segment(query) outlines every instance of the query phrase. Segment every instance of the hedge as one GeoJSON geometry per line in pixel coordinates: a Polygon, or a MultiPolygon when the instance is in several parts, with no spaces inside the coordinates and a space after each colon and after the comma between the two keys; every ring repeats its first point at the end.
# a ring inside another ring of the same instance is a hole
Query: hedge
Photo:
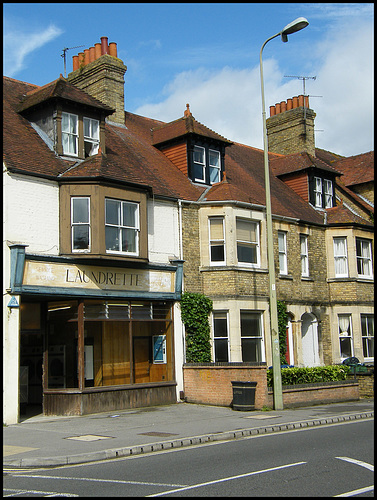
{"type": "MultiPolygon", "coordinates": [[[[309,367],[297,367],[281,368],[281,373],[282,385],[292,385],[310,383],[346,380],[350,369],[347,365],[329,365],[331,366],[309,367]]],[[[271,368],[267,370],[267,387],[273,387],[273,369],[271,368]]]]}

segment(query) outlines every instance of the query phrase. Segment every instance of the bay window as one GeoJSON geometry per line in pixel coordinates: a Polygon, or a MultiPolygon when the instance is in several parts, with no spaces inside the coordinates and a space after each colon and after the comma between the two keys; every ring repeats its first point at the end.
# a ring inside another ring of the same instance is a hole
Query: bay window
{"type": "Polygon", "coordinates": [[[374,315],[368,315],[362,314],[361,317],[362,342],[363,348],[363,353],[364,359],[374,359],[374,315]]]}
{"type": "Polygon", "coordinates": [[[127,254],[132,255],[138,255],[139,251],[139,207],[138,203],[129,202],[111,199],[105,199],[105,232],[106,252],[127,254]]]}
{"type": "Polygon", "coordinates": [[[212,265],[225,264],[225,247],[224,224],[224,217],[209,217],[209,229],[210,239],[209,243],[210,249],[210,261],[212,265]]]}
{"type": "Polygon", "coordinates": [[[213,311],[213,323],[214,345],[214,358],[215,362],[229,362],[229,353],[228,330],[228,312],[213,311]]]}
{"type": "Polygon", "coordinates": [[[241,311],[241,338],[242,360],[244,362],[264,362],[264,357],[263,336],[262,327],[261,314],[255,312],[241,311]]]}
{"type": "Polygon", "coordinates": [[[237,251],[237,258],[239,263],[258,265],[259,263],[259,224],[255,222],[240,218],[236,218],[236,229],[237,251]]]}
{"type": "Polygon", "coordinates": [[[360,277],[372,278],[372,255],[371,240],[362,239],[360,238],[356,238],[356,246],[357,268],[357,272],[360,277]]]}
{"type": "Polygon", "coordinates": [[[338,317],[339,339],[340,347],[340,355],[342,359],[348,358],[353,356],[353,347],[352,326],[351,315],[347,314],[339,314],[338,317]]]}
{"type": "Polygon", "coordinates": [[[90,251],[90,197],[71,197],[71,231],[72,251],[75,252],[90,251]]]}
{"type": "Polygon", "coordinates": [[[334,237],[333,241],[334,249],[334,257],[335,273],[335,277],[348,277],[347,247],[346,237],[334,237]]]}

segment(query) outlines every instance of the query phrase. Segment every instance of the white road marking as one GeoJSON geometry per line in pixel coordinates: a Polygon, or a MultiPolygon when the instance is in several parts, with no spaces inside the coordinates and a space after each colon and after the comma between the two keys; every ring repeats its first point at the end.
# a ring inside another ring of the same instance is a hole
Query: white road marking
{"type": "Polygon", "coordinates": [[[283,469],[300,465],[308,463],[306,462],[298,462],[296,463],[288,464],[271,468],[238,475],[224,478],[203,483],[199,483],[194,485],[184,487],[174,490],[170,490],[156,494],[148,495],[148,497],[156,497],[188,490],[210,485],[241,478],[248,477],[254,475],[261,474],[267,472],[283,469]]]}
{"type": "Polygon", "coordinates": [[[374,484],[373,486],[362,488],[344,493],[342,494],[336,495],[333,497],[348,497],[353,496],[371,491],[375,490],[374,489],[374,484]]]}
{"type": "Polygon", "coordinates": [[[374,465],[358,460],[347,457],[335,457],[335,458],[359,465],[366,468],[371,471],[374,471],[374,465]]]}
{"type": "Polygon", "coordinates": [[[80,496],[77,494],[63,493],[53,492],[34,490],[30,490],[10,489],[3,489],[3,493],[8,492],[11,494],[3,494],[4,497],[8,497],[21,495],[26,494],[33,494],[41,496],[57,496],[72,497],[76,497],[80,496]]]}

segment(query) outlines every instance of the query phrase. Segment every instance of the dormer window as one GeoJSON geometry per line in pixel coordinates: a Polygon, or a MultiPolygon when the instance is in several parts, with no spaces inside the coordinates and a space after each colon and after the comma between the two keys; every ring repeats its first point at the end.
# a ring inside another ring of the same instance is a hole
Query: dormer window
{"type": "Polygon", "coordinates": [[[333,181],[329,179],[325,179],[318,176],[314,176],[310,184],[312,187],[309,194],[311,203],[317,208],[327,209],[335,206],[334,198],[334,194],[333,181]]]}
{"type": "Polygon", "coordinates": [[[62,115],[62,138],[63,154],[75,156],[79,155],[78,154],[78,116],[74,114],[63,112],[62,115]]]}
{"type": "Polygon", "coordinates": [[[193,149],[193,157],[192,180],[195,182],[199,182],[209,184],[214,184],[221,181],[220,171],[221,173],[221,160],[220,151],[197,145],[195,145],[193,149]]]}
{"type": "Polygon", "coordinates": [[[84,135],[84,139],[85,157],[91,156],[97,154],[99,146],[99,121],[94,119],[83,117],[84,135]]]}

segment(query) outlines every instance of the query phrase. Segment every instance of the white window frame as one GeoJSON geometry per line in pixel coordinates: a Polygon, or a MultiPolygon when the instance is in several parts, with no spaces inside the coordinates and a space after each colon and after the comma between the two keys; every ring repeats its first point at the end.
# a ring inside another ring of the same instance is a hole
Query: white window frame
{"type": "Polygon", "coordinates": [[[356,237],[356,250],[357,272],[358,276],[364,278],[369,278],[367,279],[373,278],[372,263],[372,241],[367,239],[363,238],[356,237]],[[358,251],[359,242],[361,246],[361,255],[358,251]],[[361,272],[359,272],[359,268],[361,268],[361,272]]]}
{"type": "Polygon", "coordinates": [[[197,182],[205,183],[206,178],[205,180],[206,155],[205,148],[201,146],[195,145],[193,151],[193,163],[197,165],[200,165],[202,170],[202,178],[196,177],[194,174],[194,181],[197,182]],[[195,158],[195,153],[201,153],[202,161],[197,161],[195,158]]]}
{"type": "Polygon", "coordinates": [[[348,268],[347,245],[347,237],[333,237],[334,259],[334,269],[335,277],[339,278],[344,277],[348,277],[349,273],[348,268]],[[343,249],[343,253],[338,251],[341,250],[340,246],[335,244],[341,240],[344,242],[343,249]],[[345,272],[339,272],[341,267],[345,272]]]}
{"type": "Polygon", "coordinates": [[[229,335],[229,312],[222,310],[214,310],[212,313],[213,336],[213,358],[217,363],[216,354],[216,341],[226,341],[227,347],[227,360],[224,362],[230,362],[229,335]],[[216,335],[216,329],[215,324],[216,316],[223,316],[219,319],[226,319],[226,336],[220,336],[216,335]]]}
{"type": "Polygon", "coordinates": [[[322,208],[322,179],[318,177],[314,177],[314,187],[315,203],[315,207],[320,208],[322,208]]]}
{"type": "Polygon", "coordinates": [[[309,275],[309,266],[308,245],[308,235],[302,234],[300,234],[300,248],[301,270],[301,276],[304,277],[308,277],[309,275]]]}
{"type": "Polygon", "coordinates": [[[92,156],[98,153],[99,147],[100,131],[99,129],[100,125],[99,120],[94,119],[85,117],[83,119],[84,143],[84,149],[85,147],[85,143],[91,143],[91,149],[88,156],[92,156]],[[89,128],[89,135],[85,135],[86,127],[86,123],[89,128]],[[93,132],[93,128],[96,128],[96,132],[93,132]],[[93,127],[95,123],[97,127],[93,127]]]}
{"type": "Polygon", "coordinates": [[[225,234],[225,220],[223,216],[216,216],[212,217],[208,217],[208,223],[209,245],[209,258],[211,266],[224,265],[226,264],[226,257],[225,234]],[[211,229],[211,223],[216,221],[217,222],[222,221],[222,238],[214,238],[211,229]],[[223,248],[224,260],[212,260],[212,247],[216,247],[222,246],[223,248]]]}
{"type": "Polygon", "coordinates": [[[287,232],[285,231],[278,231],[278,242],[279,264],[279,273],[283,275],[287,275],[288,274],[287,253],[287,232]]]}
{"type": "Polygon", "coordinates": [[[90,205],[90,197],[84,196],[71,197],[71,251],[74,253],[87,253],[91,251],[91,238],[90,205]],[[88,247],[84,249],[75,249],[74,246],[75,237],[74,239],[75,228],[79,227],[82,226],[88,226],[88,247]],[[74,222],[74,200],[86,200],[88,208],[88,220],[84,222],[74,222]]]}
{"type": "Polygon", "coordinates": [[[78,115],[66,112],[62,112],[61,126],[62,128],[62,146],[64,155],[74,156],[78,156],[78,115]],[[64,116],[66,116],[68,120],[68,128],[66,131],[63,127],[64,121],[64,116]],[[72,126],[72,120],[74,124],[73,130],[70,130],[72,126]],[[71,145],[74,145],[73,149],[72,150],[71,145]]]}
{"type": "Polygon", "coordinates": [[[374,359],[374,315],[370,314],[361,314],[361,323],[362,341],[363,355],[365,360],[373,361],[374,359]],[[370,343],[373,343],[373,348],[371,353],[370,343]]]}
{"type": "Polygon", "coordinates": [[[260,225],[259,221],[248,219],[241,217],[236,217],[236,249],[237,261],[239,266],[260,267],[260,225]],[[238,240],[237,233],[237,221],[249,223],[254,225],[255,229],[256,241],[252,242],[250,241],[238,240]],[[256,258],[256,262],[252,262],[240,261],[238,258],[238,246],[239,242],[241,244],[248,245],[255,248],[256,258]]]}
{"type": "Polygon", "coordinates": [[[325,208],[332,208],[333,206],[333,188],[332,181],[330,180],[326,180],[325,178],[324,183],[324,194],[325,204],[325,208]]]}
{"type": "Polygon", "coordinates": [[[340,359],[346,359],[354,356],[353,334],[352,323],[352,314],[338,314],[338,327],[339,345],[340,359]],[[342,339],[344,342],[345,338],[349,340],[350,349],[350,353],[346,355],[342,355],[342,339]]]}
{"type": "Polygon", "coordinates": [[[261,312],[250,310],[240,310],[240,325],[241,347],[241,354],[243,362],[248,361],[265,362],[265,350],[264,343],[263,320],[263,315],[261,312]],[[252,339],[258,341],[260,359],[250,360],[244,359],[243,350],[243,339],[248,340],[252,339]],[[242,315],[248,315],[253,316],[257,318],[259,322],[258,329],[259,330],[258,335],[247,335],[243,334],[242,327],[242,315]]]}
{"type": "MultiPolygon", "coordinates": [[[[118,228],[118,237],[120,250],[108,249],[105,242],[106,249],[106,253],[122,255],[139,256],[139,244],[140,222],[140,208],[138,203],[133,202],[129,201],[110,198],[105,198],[105,234],[107,226],[108,227],[118,228]],[[120,218],[119,223],[115,224],[107,222],[106,212],[107,208],[107,201],[115,202],[120,204],[120,218]],[[123,250],[122,245],[122,230],[130,230],[134,231],[135,235],[135,245],[136,251],[129,251],[123,250]],[[124,205],[131,205],[136,207],[135,216],[135,225],[133,226],[127,225],[123,219],[123,209],[124,205]]],[[[106,233],[105,235],[105,241],[106,239],[106,233]]]]}
{"type": "Polygon", "coordinates": [[[216,150],[209,149],[209,174],[210,184],[214,184],[220,182],[221,161],[220,152],[216,150]],[[218,161],[217,165],[211,163],[211,155],[215,155],[218,160],[218,161]],[[214,171],[216,174],[216,180],[212,180],[212,175],[214,171]]]}

